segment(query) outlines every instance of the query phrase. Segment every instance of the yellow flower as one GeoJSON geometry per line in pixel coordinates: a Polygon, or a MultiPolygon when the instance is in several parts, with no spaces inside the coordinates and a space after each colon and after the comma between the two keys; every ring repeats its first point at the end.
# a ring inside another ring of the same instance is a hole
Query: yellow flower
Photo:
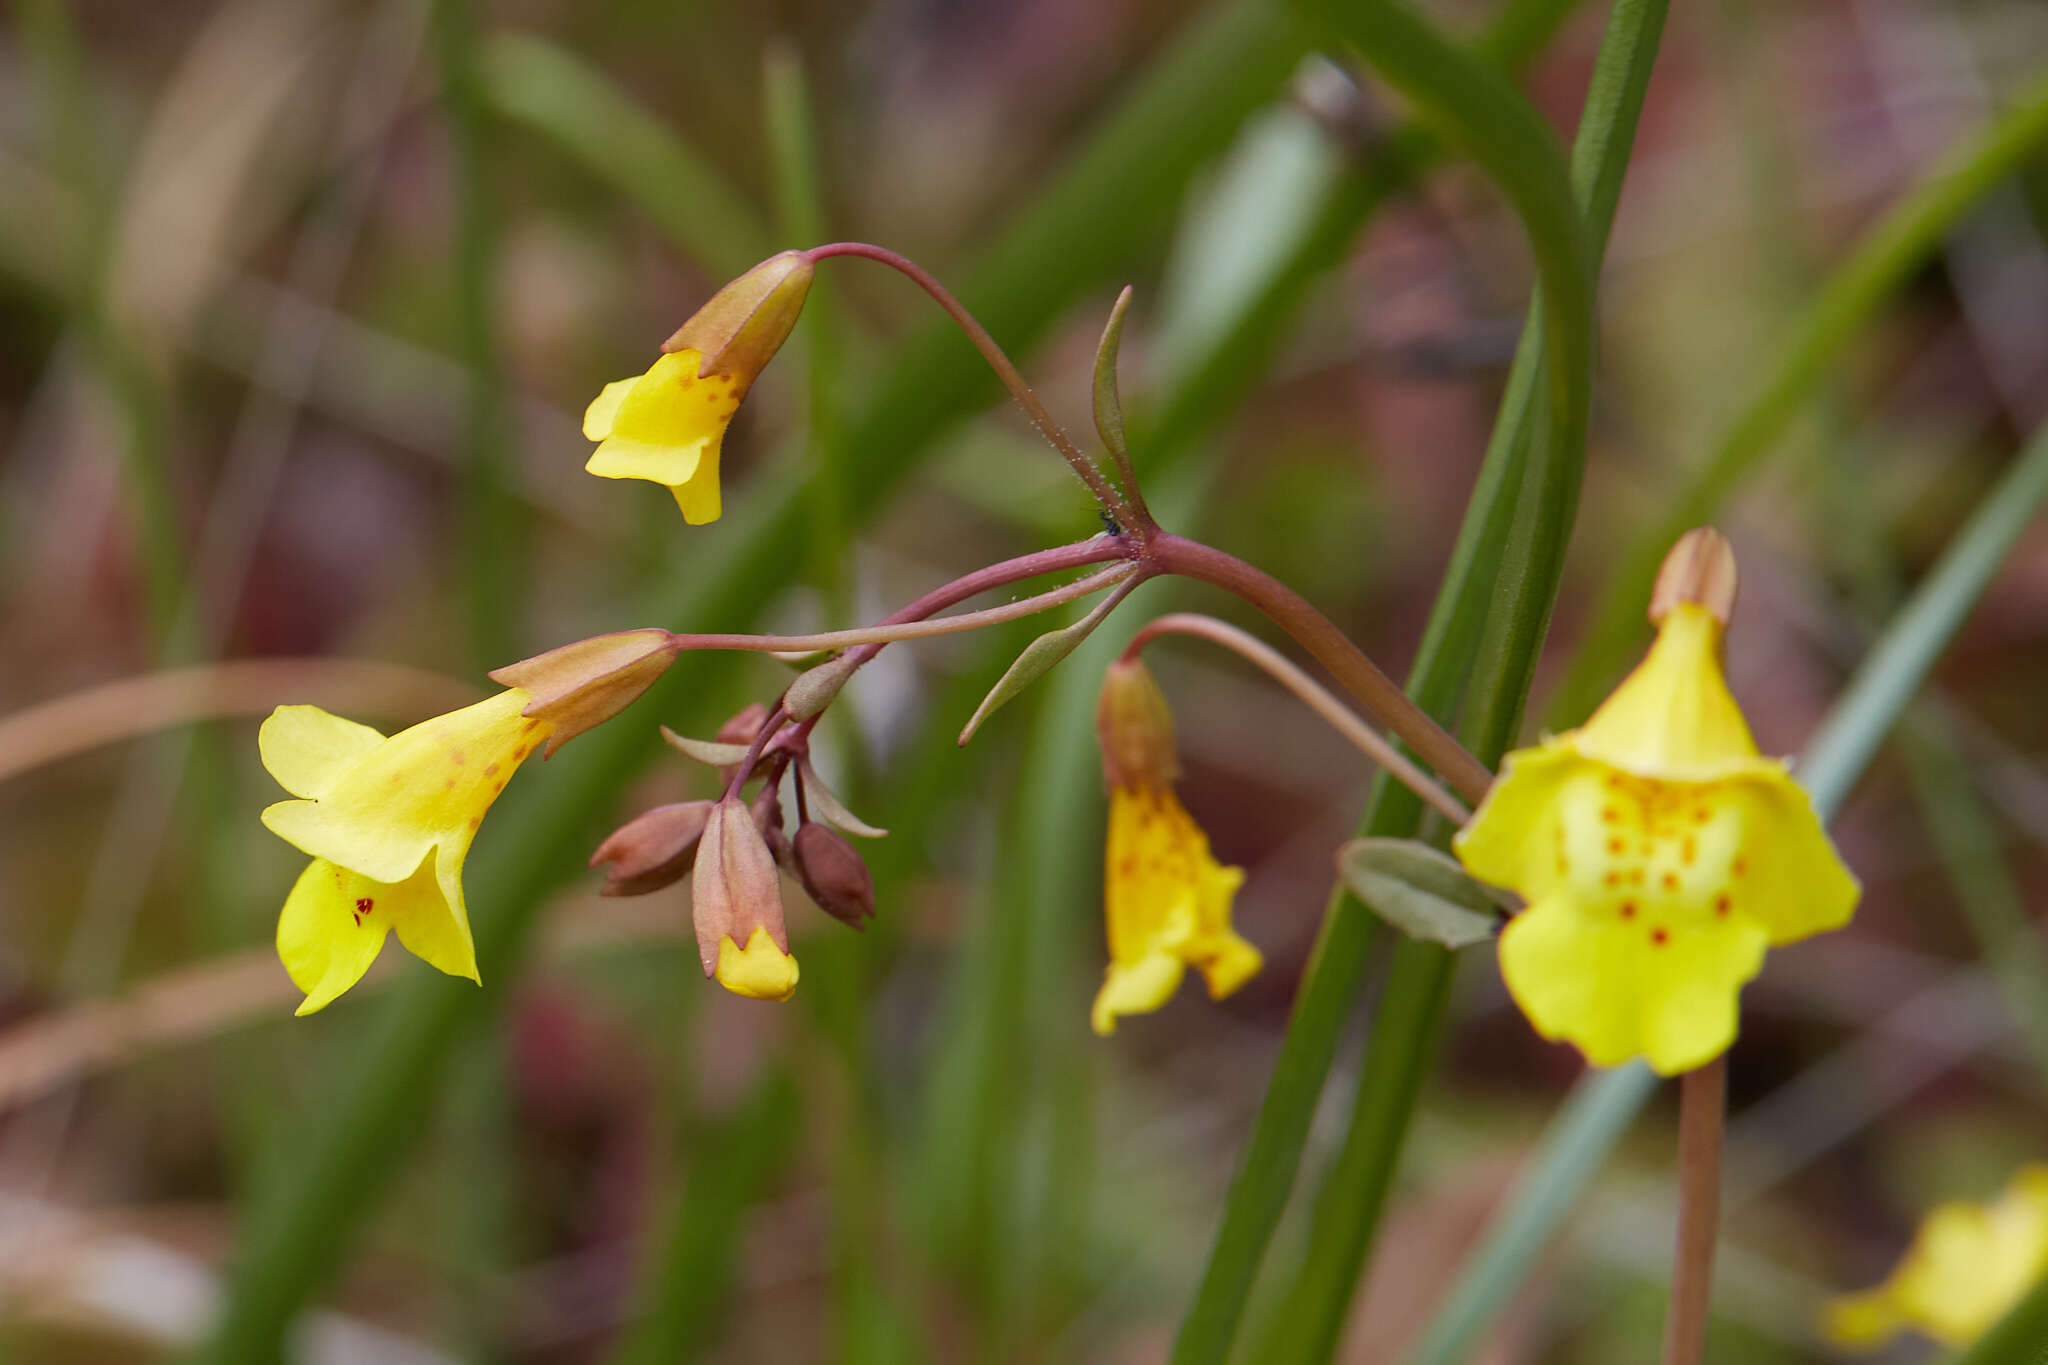
{"type": "Polygon", "coordinates": [[[609,383],[586,410],[582,429],[586,438],[601,442],[585,466],[590,473],[609,478],[641,478],[669,486],[689,525],[716,521],[722,512],[718,471],[722,437],[744,393],[731,376],[699,376],[702,355],[692,348],[662,355],[643,376],[609,383]]]}
{"type": "Polygon", "coordinates": [[[720,517],[719,457],[725,429],[754,381],[788,336],[800,313],[815,267],[803,252],[779,252],[724,287],[664,343],[664,354],[644,375],[608,384],[585,411],[584,436],[600,443],[585,468],[601,477],[646,479],[669,486],[688,524],[706,524],[720,517]]]}
{"type": "Polygon", "coordinates": [[[1242,870],[1217,864],[1207,839],[1173,792],[1175,769],[1170,712],[1155,682],[1140,662],[1120,660],[1110,666],[1098,705],[1097,723],[1110,795],[1105,901],[1110,963],[1092,1008],[1091,1025],[1100,1036],[1113,1033],[1117,1016],[1155,1011],[1173,997],[1188,965],[1203,971],[1212,998],[1222,999],[1240,988],[1263,965],[1260,953],[1230,927],[1232,900],[1243,879],[1242,870]]]}
{"type": "Polygon", "coordinates": [[[477,704],[428,720],[391,737],[311,706],[279,706],[260,729],[259,744],[265,767],[298,799],[268,806],[261,818],[272,831],[314,857],[283,905],[277,932],[277,948],[291,979],[307,996],[296,1012],[303,1015],[323,1008],[361,979],[393,930],[408,949],[444,972],[477,980],[477,968],[461,883],[462,866],[481,819],[518,765],[549,736],[549,724],[522,716],[530,694],[515,687],[477,704]]]}
{"type": "Polygon", "coordinates": [[[1967,1347],[1992,1327],[2048,1274],[2048,1163],[2021,1167],[1998,1198],[1986,1204],[1955,1202],[1939,1205],[1926,1216],[1903,1260],[1886,1281],[1872,1289],[1832,1300],[1824,1311],[1823,1327],[1830,1340],[1847,1347],[1878,1348],[1911,1327],[1951,1349],[1967,1347]]]}
{"type": "Polygon", "coordinates": [[[1223,999],[1247,982],[1263,964],[1259,951],[1231,929],[1231,901],[1243,880],[1242,869],[1220,866],[1211,855],[1208,840],[1170,788],[1121,787],[1111,790],[1105,901],[1111,961],[1091,1013],[1093,1031],[1109,1036],[1119,1015],[1151,1012],[1163,1006],[1177,990],[1186,966],[1202,970],[1212,998],[1223,999]]]}
{"type": "MultiPolygon", "coordinates": [[[[1639,1054],[1666,1076],[1697,1067],[1723,1052],[1736,1036],[1738,990],[1760,970],[1766,949],[1841,926],[1854,910],[1859,886],[1837,857],[1806,796],[1781,761],[1761,757],[1723,678],[1719,657],[1723,620],[1699,600],[1661,606],[1658,636],[1649,655],[1582,727],[1510,755],[1480,808],[1453,844],[1474,877],[1516,890],[1529,902],[1500,935],[1500,965],[1508,989],[1540,1035],[1575,1043],[1594,1064],[1611,1067],[1639,1054]]],[[[1733,600],[1733,565],[1727,559],[1721,609],[1733,600]]]]}

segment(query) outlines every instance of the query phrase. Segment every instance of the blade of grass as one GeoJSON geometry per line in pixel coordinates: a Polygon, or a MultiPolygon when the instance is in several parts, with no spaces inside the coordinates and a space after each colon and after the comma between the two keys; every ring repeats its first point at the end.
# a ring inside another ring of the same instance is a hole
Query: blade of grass
{"type": "MultiPolygon", "coordinates": [[[[1882,739],[1973,608],[2019,534],[2048,498],[2048,427],[2035,435],[2011,471],[1979,506],[1944,556],[1897,613],[1807,746],[1798,771],[1823,821],[1832,819],[1882,739]]],[[[1655,1090],[1654,1078],[1639,1063],[1607,1071],[1588,1070],[1500,1214],[1493,1219],[1485,1240],[1466,1263],[1423,1338],[1424,1342],[1474,1342],[1514,1293],[1620,1135],[1655,1090]],[[1607,1122],[1564,1134],[1563,1115],[1590,1112],[1605,1114],[1607,1122]]],[[[1459,1360],[1459,1353],[1448,1350],[1423,1359],[1459,1360]]]]}
{"type": "Polygon", "coordinates": [[[715,276],[736,277],[775,250],[769,224],[721,170],[673,129],[620,90],[605,74],[562,47],[532,34],[498,33],[485,40],[478,66],[481,96],[497,116],[547,136],[579,164],[634,202],[683,251],[715,276]]]}
{"type": "Polygon", "coordinates": [[[1952,149],[1917,188],[1864,233],[1804,312],[1786,330],[1788,337],[1762,388],[1743,408],[1709,456],[1690,474],[1659,520],[1630,549],[1599,600],[1576,658],[1552,700],[1552,716],[1567,718],[1585,714],[1641,637],[1641,608],[1663,552],[1682,531],[1706,521],[1773,447],[1829,365],[1880,309],[1923,266],[1958,222],[2033,155],[2048,133],[2048,76],[2028,86],[2007,111],[1952,149]]]}
{"type": "MultiPolygon", "coordinates": [[[[647,744],[646,717],[714,719],[685,707],[683,699],[731,661],[687,660],[652,690],[631,721],[592,732],[549,762],[541,790],[509,788],[470,867],[484,989],[420,977],[369,1027],[344,1073],[293,1135],[293,1170],[249,1210],[221,1318],[201,1356],[210,1361],[273,1361],[300,1305],[329,1281],[418,1131],[417,1119],[458,1036],[493,1010],[522,953],[542,896],[581,864],[617,789],[660,746],[647,744]]],[[[1248,112],[1272,97],[1304,49],[1295,26],[1266,6],[1231,4],[1210,12],[1155,62],[1062,173],[1043,189],[970,275],[962,296],[1004,341],[1027,345],[1081,292],[1099,286],[1127,254],[1156,239],[1191,177],[1222,147],[1248,112]]],[[[943,323],[899,354],[847,438],[848,524],[863,524],[917,465],[936,434],[989,400],[997,386],[943,323]]],[[[806,520],[799,492],[777,489],[735,511],[704,539],[685,576],[653,593],[638,619],[743,630],[790,581],[799,564],[806,520]]]]}
{"type": "MultiPolygon", "coordinates": [[[[1349,1130],[1319,1193],[1307,1250],[1262,1359],[1307,1362],[1327,1360],[1338,1346],[1351,1299],[1361,1279],[1441,1023],[1455,961],[1454,954],[1432,945],[1401,941],[1395,949],[1387,987],[1369,1039],[1349,1130]]],[[[1535,475],[1553,486],[1506,537],[1506,562],[1534,562],[1542,542],[1552,547],[1536,592],[1509,610],[1494,609],[1479,646],[1478,679],[1463,729],[1469,746],[1491,763],[1513,742],[1548,621],[1576,499],[1576,479],[1584,442],[1577,451],[1560,453],[1570,471],[1535,475]]],[[[1603,254],[1668,10],[1664,0],[1621,0],[1613,7],[1590,83],[1573,150],[1573,188],[1584,209],[1587,233],[1595,261],[1603,254]]],[[[1549,351],[1537,326],[1542,300],[1533,304],[1495,432],[1524,445],[1541,426],[1529,417],[1536,374],[1549,351]]],[[[1538,485],[1531,483],[1517,499],[1524,502],[1538,485]]]]}

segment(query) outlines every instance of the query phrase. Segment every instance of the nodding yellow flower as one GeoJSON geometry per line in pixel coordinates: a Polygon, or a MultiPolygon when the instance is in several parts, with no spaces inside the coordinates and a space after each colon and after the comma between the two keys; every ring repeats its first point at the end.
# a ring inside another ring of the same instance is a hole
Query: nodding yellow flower
{"type": "Polygon", "coordinates": [[[1155,1011],[1173,997],[1189,965],[1203,972],[1212,998],[1223,999],[1247,982],[1263,965],[1259,951],[1231,929],[1231,906],[1244,872],[1215,862],[1205,835],[1177,798],[1172,784],[1175,773],[1170,714],[1151,674],[1135,661],[1117,661],[1109,670],[1097,711],[1110,797],[1105,903],[1110,963],[1091,1012],[1091,1026],[1100,1036],[1113,1033],[1118,1016],[1155,1011]]]}
{"type": "Polygon", "coordinates": [[[664,354],[641,376],[609,383],[587,409],[582,427],[586,438],[600,443],[585,467],[601,477],[646,479],[669,486],[688,524],[715,522],[722,512],[718,469],[723,435],[741,401],[795,324],[815,270],[808,257],[799,252],[780,252],[725,286],[663,344],[664,354]]]}
{"type": "Polygon", "coordinates": [[[519,764],[547,739],[551,726],[521,714],[531,696],[517,687],[484,701],[421,723],[390,737],[312,706],[281,706],[262,724],[258,742],[265,767],[297,799],[268,806],[261,818],[273,832],[314,857],[283,905],[277,931],[277,950],[291,978],[307,996],[296,1012],[302,1016],[323,1008],[361,979],[393,930],[408,949],[445,973],[479,979],[460,877],[467,852],[486,812],[519,764]]]}
{"type": "Polygon", "coordinates": [[[1595,1065],[1612,1066],[1638,1055],[1666,1076],[1698,1067],[1726,1050],[1737,1032],[1739,988],[1759,972],[1766,949],[1841,926],[1852,914],[1860,889],[1833,849],[1808,799],[1781,761],[1761,757],[1723,677],[1719,647],[1735,584],[1732,558],[1717,533],[1691,532],[1669,558],[1656,603],[1657,638],[1646,658],[1582,727],[1511,754],[1478,811],[1453,842],[1457,854],[1474,877],[1518,891],[1529,905],[1504,928],[1499,945],[1501,971],[1511,994],[1540,1035],[1576,1044],[1595,1065]],[[1697,574],[1710,567],[1710,592],[1671,592],[1674,566],[1697,574]]]}
{"type": "Polygon", "coordinates": [[[2048,1274],[2048,1163],[2022,1166],[1999,1196],[1985,1205],[1957,1201],[1936,1206],[1925,1218],[1903,1260],[1883,1283],[1871,1289],[1831,1300],[1823,1311],[1824,1334],[1841,1346],[1868,1349],[1882,1347],[1905,1330],[1916,1329],[1944,1346],[1957,1350],[1976,1342],[2048,1274]]]}

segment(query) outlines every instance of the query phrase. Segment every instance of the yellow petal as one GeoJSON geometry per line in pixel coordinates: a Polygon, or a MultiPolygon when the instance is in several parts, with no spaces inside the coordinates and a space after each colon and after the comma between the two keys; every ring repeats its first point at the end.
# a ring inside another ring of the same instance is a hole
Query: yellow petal
{"type": "Polygon", "coordinates": [[[1536,902],[1509,922],[1500,939],[1499,954],[1502,976],[1521,1009],[1544,1038],[1573,1042],[1594,1065],[1613,1066],[1640,1054],[1661,1074],[1670,1075],[1694,1068],[1725,1050],[1736,1034],[1738,989],[1759,971],[1767,943],[1763,929],[1742,917],[1694,919],[1666,923],[1653,913],[1595,915],[1560,897],[1536,902]]]}
{"type": "Polygon", "coordinates": [[[278,706],[259,729],[259,751],[266,769],[289,791],[301,798],[319,798],[348,765],[377,747],[385,738],[380,732],[309,705],[278,706]]]}
{"type": "Polygon", "coordinates": [[[703,437],[681,444],[652,443],[614,435],[603,442],[586,462],[586,471],[601,477],[620,479],[641,479],[672,486],[683,484],[695,476],[711,438],[703,437]]]}
{"type": "Polygon", "coordinates": [[[1704,605],[1681,602],[1668,612],[1648,655],[1572,737],[1582,753],[1641,777],[1703,781],[1742,770],[1758,755],[1753,738],[1725,682],[1720,661],[1721,624],[1704,605]]]}
{"type": "Polygon", "coordinates": [[[720,442],[715,437],[706,446],[692,474],[684,481],[672,486],[672,492],[688,525],[699,525],[714,522],[721,516],[722,506],[719,476],[720,442]]]}
{"type": "Polygon", "coordinates": [[[795,990],[800,977],[796,959],[779,948],[765,928],[756,927],[744,950],[737,947],[730,936],[721,937],[716,977],[729,991],[747,998],[771,1001],[788,1000],[795,990]]]}
{"type": "Polygon", "coordinates": [[[1095,998],[1091,1012],[1091,1026],[1097,1035],[1108,1036],[1114,1032],[1117,1017],[1127,1014],[1149,1013],[1163,1007],[1178,989],[1185,969],[1182,958],[1162,951],[1127,963],[1112,963],[1106,970],[1104,982],[1095,998]]]}
{"type": "Polygon", "coordinates": [[[1842,926],[1852,917],[1861,889],[1828,838],[1807,794],[1780,765],[1770,765],[1775,769],[1734,780],[1730,798],[1742,810],[1745,833],[1739,905],[1766,930],[1774,947],[1842,926]]]}
{"type": "Polygon", "coordinates": [[[1249,981],[1263,967],[1262,955],[1256,947],[1233,932],[1226,932],[1199,945],[1199,953],[1191,959],[1203,973],[1211,999],[1219,1000],[1228,997],[1249,981]]]}
{"type": "Polygon", "coordinates": [[[640,376],[609,383],[587,407],[582,426],[584,438],[601,442],[611,434],[618,412],[632,388],[640,381],[640,376]]]}
{"type": "Polygon", "coordinates": [[[1905,1325],[1891,1294],[1882,1288],[1861,1293],[1835,1297],[1824,1306],[1822,1317],[1822,1333],[1834,1344],[1853,1349],[1870,1350],[1886,1345],[1902,1331],[1905,1325]]]}
{"type": "Polygon", "coordinates": [[[323,859],[314,859],[292,888],[281,913],[276,934],[277,951],[294,984],[307,995],[295,1013],[303,1016],[323,1008],[361,979],[379,953],[390,927],[386,919],[356,913],[355,875],[323,859]]]}
{"type": "Polygon", "coordinates": [[[1477,810],[1453,840],[1453,850],[1471,875],[1494,885],[1513,888],[1532,901],[1556,889],[1560,874],[1550,857],[1559,824],[1559,794],[1572,779],[1582,777],[1591,767],[1568,739],[1559,738],[1506,755],[1499,777],[1492,783],[1477,810]]]}

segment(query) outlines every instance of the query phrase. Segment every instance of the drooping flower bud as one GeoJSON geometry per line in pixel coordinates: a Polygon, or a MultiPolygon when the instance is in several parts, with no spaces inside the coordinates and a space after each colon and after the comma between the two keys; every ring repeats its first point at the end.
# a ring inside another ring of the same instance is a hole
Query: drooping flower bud
{"type": "Polygon", "coordinates": [[[784,1000],[795,990],[799,975],[796,960],[789,955],[777,867],[746,805],[733,796],[715,804],[702,837],[692,879],[692,911],[703,970],[732,992],[755,999],[784,1000]]]}
{"type": "Polygon", "coordinates": [[[532,697],[523,714],[552,725],[543,756],[551,756],[564,742],[612,718],[633,702],[667,671],[683,648],[673,633],[659,628],[643,628],[591,637],[492,671],[489,676],[505,685],[522,689],[532,697]]]}
{"type": "Polygon", "coordinates": [[[590,858],[590,867],[608,864],[607,881],[600,894],[607,896],[630,896],[646,894],[675,883],[691,870],[714,803],[701,800],[655,807],[630,820],[605,839],[590,858]]]}
{"type": "Polygon", "coordinates": [[[816,904],[834,918],[856,930],[864,929],[865,921],[875,916],[875,901],[873,875],[859,854],[844,838],[820,822],[809,821],[800,826],[792,841],[794,863],[799,879],[816,904]]]}
{"type": "Polygon", "coordinates": [[[664,343],[664,353],[644,375],[608,384],[585,412],[584,436],[600,443],[585,468],[600,477],[644,479],[669,486],[688,524],[701,524],[719,519],[722,508],[718,469],[724,431],[753,382],[786,339],[801,310],[815,268],[804,253],[786,251],[765,261],[723,288],[664,343]]]}
{"type": "Polygon", "coordinates": [[[1178,778],[1171,714],[1166,701],[1149,671],[1137,660],[1118,660],[1109,665],[1098,701],[1097,724],[1106,784],[1111,788],[1165,788],[1178,778]]]}

